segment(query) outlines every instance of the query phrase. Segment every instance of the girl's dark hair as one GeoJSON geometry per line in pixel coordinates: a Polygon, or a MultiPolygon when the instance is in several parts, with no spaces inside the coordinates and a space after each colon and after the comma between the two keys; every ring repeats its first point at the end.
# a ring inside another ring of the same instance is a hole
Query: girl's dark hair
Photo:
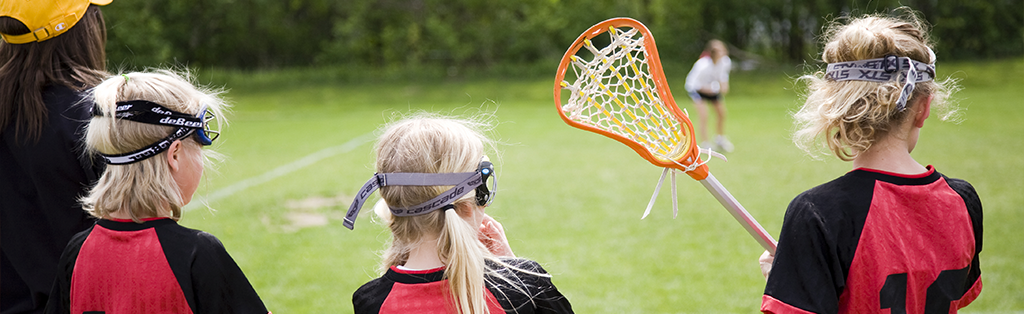
{"type": "MultiPolygon", "coordinates": [[[[26,140],[38,140],[46,123],[48,113],[42,98],[43,87],[50,85],[62,85],[75,90],[83,90],[99,83],[106,75],[106,57],[105,53],[106,35],[105,23],[100,8],[91,4],[81,20],[65,33],[45,41],[22,44],[11,44],[0,41],[0,135],[6,130],[9,124],[14,124],[16,137],[26,140]]],[[[8,17],[0,17],[0,33],[15,35],[28,33],[29,29],[18,20],[8,17]]]]}

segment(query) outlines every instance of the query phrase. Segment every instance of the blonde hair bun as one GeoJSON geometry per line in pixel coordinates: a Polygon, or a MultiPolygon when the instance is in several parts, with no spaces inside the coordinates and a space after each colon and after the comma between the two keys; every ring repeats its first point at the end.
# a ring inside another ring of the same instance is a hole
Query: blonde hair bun
{"type": "MultiPolygon", "coordinates": [[[[906,120],[914,110],[913,106],[919,98],[932,97],[932,111],[946,112],[940,116],[944,119],[952,116],[954,112],[946,102],[949,95],[957,88],[954,80],[928,80],[917,83],[909,97],[899,101],[905,86],[901,80],[877,81],[835,80],[828,77],[823,70],[799,78],[808,84],[806,99],[800,110],[794,114],[795,126],[794,141],[799,147],[811,153],[812,143],[821,136],[824,140],[824,147],[841,159],[848,161],[853,159],[906,120]]],[[[852,19],[847,23],[834,22],[827,29],[823,37],[822,62],[835,63],[883,58],[889,55],[908,58],[926,64],[934,63],[935,57],[932,51],[927,26],[911,9],[899,8],[893,15],[867,15],[852,19]]]]}

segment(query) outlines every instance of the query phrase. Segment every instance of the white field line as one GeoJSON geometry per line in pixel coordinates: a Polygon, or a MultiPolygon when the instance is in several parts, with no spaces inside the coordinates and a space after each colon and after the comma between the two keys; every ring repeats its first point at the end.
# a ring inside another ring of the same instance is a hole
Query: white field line
{"type": "Polygon", "coordinates": [[[373,132],[369,132],[356,137],[341,145],[326,148],[303,157],[287,164],[282,165],[263,174],[240,181],[193,200],[182,209],[187,211],[199,206],[205,207],[210,202],[226,198],[251,187],[265,183],[313,164],[319,161],[339,154],[346,153],[364,144],[373,140],[373,132]]]}

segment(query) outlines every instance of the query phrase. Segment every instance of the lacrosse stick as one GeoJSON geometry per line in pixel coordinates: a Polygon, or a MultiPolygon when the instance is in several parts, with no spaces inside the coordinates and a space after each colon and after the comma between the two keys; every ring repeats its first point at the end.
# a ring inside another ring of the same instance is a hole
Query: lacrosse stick
{"type": "Polygon", "coordinates": [[[562,58],[556,76],[554,88],[555,104],[562,119],[571,126],[610,137],[628,146],[654,165],[665,168],[643,217],[648,215],[667,173],[672,172],[672,188],[674,213],[678,211],[675,191],[675,169],[681,170],[702,184],[765,249],[774,254],[776,242],[709,171],[705,161],[700,158],[702,151],[710,157],[717,155],[709,149],[700,149],[694,141],[692,124],[685,113],[675,103],[664,75],[653,36],[643,24],[630,18],[613,18],[594,25],[578,37],[562,58]],[[597,48],[591,39],[606,40],[598,35],[606,34],[611,38],[607,46],[597,48]],[[568,92],[567,102],[563,104],[563,90],[568,92]]]}

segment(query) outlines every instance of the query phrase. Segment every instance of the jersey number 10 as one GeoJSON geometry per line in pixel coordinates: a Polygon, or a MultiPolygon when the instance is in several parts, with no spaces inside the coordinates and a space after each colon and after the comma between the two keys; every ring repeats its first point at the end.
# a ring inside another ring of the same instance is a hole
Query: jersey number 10
{"type": "MultiPolygon", "coordinates": [[[[968,289],[964,286],[971,266],[960,269],[942,271],[926,291],[925,313],[949,313],[949,308],[952,301],[961,299],[968,289]]],[[[889,274],[880,292],[880,309],[890,309],[891,314],[906,314],[907,273],[889,274]]]]}

